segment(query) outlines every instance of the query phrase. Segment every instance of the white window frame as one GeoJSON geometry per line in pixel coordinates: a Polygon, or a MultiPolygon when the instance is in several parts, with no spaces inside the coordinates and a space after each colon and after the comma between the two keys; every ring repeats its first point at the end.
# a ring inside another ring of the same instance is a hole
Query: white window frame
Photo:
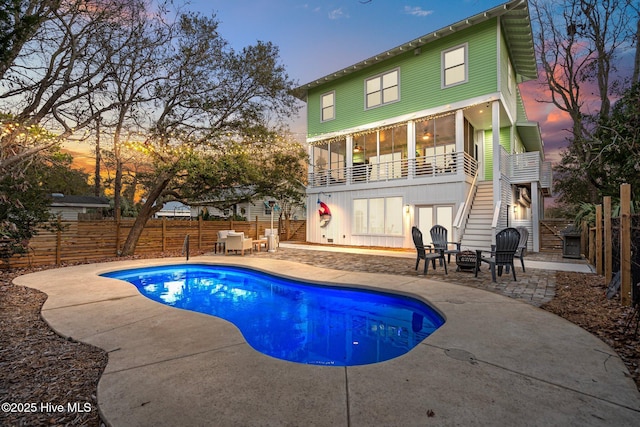
{"type": "Polygon", "coordinates": [[[464,43],[442,51],[441,54],[441,85],[443,89],[463,84],[468,82],[468,43],[464,43]],[[460,64],[458,63],[447,66],[446,61],[446,54],[456,51],[462,49],[463,49],[464,58],[463,63],[460,64]],[[447,80],[446,76],[448,71],[461,66],[462,66],[464,71],[464,78],[451,83],[447,84],[447,80]]]}
{"type": "Polygon", "coordinates": [[[387,197],[357,198],[352,200],[353,208],[353,213],[354,235],[398,236],[402,236],[403,232],[403,198],[400,196],[390,196],[387,197]],[[396,204],[397,212],[389,212],[393,205],[392,201],[396,204]],[[372,228],[377,228],[376,232],[371,231],[372,228]],[[399,219],[400,223],[393,222],[399,219]],[[374,207],[371,206],[373,200],[374,207]],[[382,218],[379,217],[382,213],[382,218]]]}
{"type": "Polygon", "coordinates": [[[326,93],[325,93],[320,96],[320,100],[321,122],[331,121],[335,119],[335,91],[331,91],[326,93]],[[325,106],[324,99],[329,97],[331,97],[331,103],[325,106]],[[330,109],[332,113],[330,117],[325,117],[325,111],[327,111],[330,109]]]}
{"type": "Polygon", "coordinates": [[[400,101],[400,67],[379,74],[366,79],[364,83],[364,98],[365,110],[379,107],[400,101]],[[395,84],[390,86],[384,87],[383,83],[385,77],[394,73],[396,74],[395,84]],[[392,88],[396,88],[396,97],[390,100],[385,100],[385,91],[392,88]],[[376,93],[379,93],[380,102],[373,105],[369,105],[369,96],[376,93]],[[369,83],[378,81],[378,90],[369,92],[369,83]]]}

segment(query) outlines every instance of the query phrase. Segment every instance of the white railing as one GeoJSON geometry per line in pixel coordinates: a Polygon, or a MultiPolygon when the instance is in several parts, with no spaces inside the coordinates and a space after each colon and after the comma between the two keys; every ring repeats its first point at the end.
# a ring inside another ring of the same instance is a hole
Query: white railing
{"type": "Polygon", "coordinates": [[[508,177],[510,176],[510,166],[509,168],[510,161],[510,157],[506,150],[505,151],[504,147],[500,146],[500,149],[499,168],[501,175],[508,177]]]}
{"type": "Polygon", "coordinates": [[[528,152],[526,153],[520,153],[511,155],[509,159],[509,176],[511,183],[525,183],[539,181],[541,177],[541,167],[540,152],[528,152]]]}
{"type": "Polygon", "coordinates": [[[542,163],[540,182],[542,189],[551,189],[553,180],[552,166],[551,162],[546,161],[542,163]]]}
{"type": "Polygon", "coordinates": [[[501,200],[498,200],[495,205],[494,210],[491,226],[492,231],[491,236],[492,234],[492,245],[496,244],[495,243],[495,239],[496,231],[500,217],[501,204],[501,200]]]}
{"type": "Polygon", "coordinates": [[[526,153],[520,153],[509,156],[508,163],[508,175],[510,183],[517,184],[521,183],[540,182],[540,187],[544,189],[550,189],[552,184],[552,166],[551,162],[541,161],[539,152],[528,152],[526,153]]]}
{"type": "Polygon", "coordinates": [[[381,181],[399,180],[406,179],[410,176],[414,178],[425,178],[457,174],[459,170],[470,176],[475,176],[478,169],[477,161],[464,152],[453,152],[431,156],[425,156],[412,159],[401,159],[388,162],[377,163],[355,164],[349,167],[318,171],[309,173],[309,187],[321,187],[339,185],[356,184],[381,181]]]}
{"type": "Polygon", "coordinates": [[[466,228],[466,222],[471,206],[471,200],[475,195],[477,189],[476,184],[478,176],[478,170],[476,166],[473,180],[468,193],[466,199],[460,206],[456,215],[453,226],[457,231],[456,235],[459,242],[464,233],[464,229],[466,228]]]}

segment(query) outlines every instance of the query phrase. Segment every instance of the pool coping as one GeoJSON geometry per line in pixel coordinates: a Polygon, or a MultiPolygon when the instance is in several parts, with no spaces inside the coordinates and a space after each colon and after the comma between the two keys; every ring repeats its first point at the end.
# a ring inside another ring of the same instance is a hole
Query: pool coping
{"type": "Polygon", "coordinates": [[[190,264],[211,263],[248,267],[287,277],[402,293],[425,300],[444,315],[447,323],[406,355],[378,364],[347,367],[304,365],[271,358],[250,348],[234,325],[214,317],[169,307],[143,297],[131,283],[98,276],[107,271],[147,266],[184,263],[184,259],[169,258],[89,264],[28,274],[15,279],[14,283],[41,290],[49,295],[41,315],[59,334],[98,346],[109,352],[109,361],[98,387],[99,410],[110,426],[161,425],[327,425],[362,426],[389,425],[489,425],[498,422],[503,425],[636,425],[640,423],[640,393],[614,350],[578,326],[538,308],[489,292],[421,277],[399,276],[326,269],[293,262],[259,257],[223,257],[210,256],[191,257],[190,264]]]}

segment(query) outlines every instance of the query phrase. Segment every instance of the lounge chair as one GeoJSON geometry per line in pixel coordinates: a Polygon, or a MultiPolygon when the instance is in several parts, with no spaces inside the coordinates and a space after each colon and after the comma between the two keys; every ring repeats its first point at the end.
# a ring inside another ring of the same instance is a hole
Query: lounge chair
{"type": "Polygon", "coordinates": [[[253,250],[253,239],[249,238],[245,238],[244,232],[235,233],[229,232],[226,238],[225,247],[225,254],[227,255],[230,250],[236,251],[240,251],[244,257],[244,251],[249,250],[251,254],[253,250]]]}
{"type": "Polygon", "coordinates": [[[217,233],[217,240],[214,245],[214,252],[217,253],[219,248],[221,252],[225,250],[225,247],[226,239],[229,233],[233,233],[236,231],[234,230],[219,230],[217,233]]]}
{"type": "Polygon", "coordinates": [[[512,227],[501,230],[496,236],[496,242],[495,249],[490,250],[490,256],[482,256],[482,250],[476,250],[477,257],[476,264],[474,269],[475,277],[477,277],[478,270],[482,262],[489,263],[492,275],[492,281],[496,283],[496,265],[498,268],[498,276],[502,275],[503,266],[512,270],[514,281],[517,281],[514,265],[514,257],[520,241],[520,234],[518,230],[512,227]]]}

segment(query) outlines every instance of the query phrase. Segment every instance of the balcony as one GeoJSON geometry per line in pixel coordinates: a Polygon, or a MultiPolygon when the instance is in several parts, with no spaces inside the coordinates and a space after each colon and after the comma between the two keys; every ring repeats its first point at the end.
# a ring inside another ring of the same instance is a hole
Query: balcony
{"type": "Polygon", "coordinates": [[[504,159],[505,163],[506,174],[512,184],[517,184],[535,182],[539,182],[542,189],[551,189],[552,177],[552,173],[551,162],[541,161],[539,152],[528,152],[524,153],[502,156],[501,160],[504,159]]]}
{"type": "Polygon", "coordinates": [[[388,162],[378,163],[372,162],[365,164],[357,164],[341,168],[318,171],[309,173],[309,187],[324,187],[377,182],[394,181],[423,178],[429,179],[446,176],[454,176],[459,173],[463,176],[474,176],[478,167],[477,161],[464,152],[453,152],[434,156],[425,156],[412,159],[400,159],[388,162]]]}

